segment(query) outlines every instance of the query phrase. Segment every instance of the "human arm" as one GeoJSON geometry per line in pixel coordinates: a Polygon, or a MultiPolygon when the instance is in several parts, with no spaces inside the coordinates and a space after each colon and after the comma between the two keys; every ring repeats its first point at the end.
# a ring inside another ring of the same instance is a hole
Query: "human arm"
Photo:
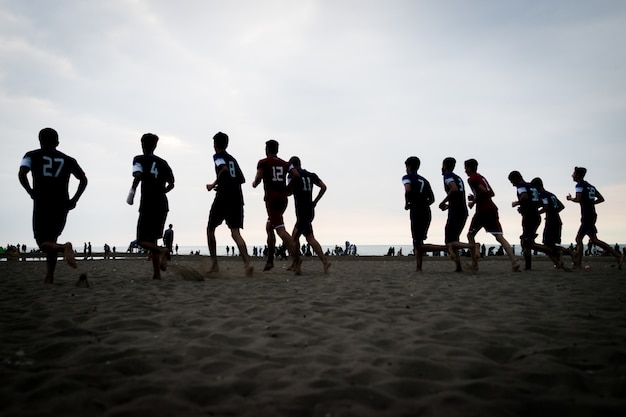
{"type": "Polygon", "coordinates": [[[255,188],[260,184],[263,179],[263,169],[260,167],[258,167],[257,170],[255,177],[255,178],[252,184],[253,188],[255,188]]]}
{"type": "Polygon", "coordinates": [[[30,172],[30,168],[29,168],[25,166],[20,166],[18,176],[20,183],[22,186],[24,188],[31,198],[34,198],[34,191],[30,184],[29,180],[28,179],[28,173],[30,172]]]}
{"type": "Polygon", "coordinates": [[[447,183],[448,187],[448,191],[445,198],[442,201],[439,205],[439,208],[443,211],[447,210],[448,208],[448,202],[452,197],[452,195],[459,192],[459,190],[455,181],[450,181],[447,183]]]}
{"type": "Polygon", "coordinates": [[[404,184],[405,192],[405,205],[404,209],[407,210],[411,209],[410,208],[410,201],[411,187],[410,183],[406,183],[404,184]]]}
{"type": "Polygon", "coordinates": [[[227,167],[224,163],[219,170],[217,174],[216,178],[214,182],[206,185],[207,191],[210,191],[209,192],[213,190],[218,186],[223,175],[228,175],[228,169],[227,167]]]}
{"type": "Polygon", "coordinates": [[[84,192],[87,186],[88,182],[86,175],[81,171],[77,176],[78,181],[79,179],[79,184],[77,188],[76,192],[69,202],[69,209],[71,210],[75,208],[78,201],[84,192]]]}
{"type": "Polygon", "coordinates": [[[321,188],[320,189],[317,195],[313,201],[314,208],[325,193],[327,189],[327,187],[324,182],[320,179],[318,184],[315,185],[317,185],[321,188]]]}

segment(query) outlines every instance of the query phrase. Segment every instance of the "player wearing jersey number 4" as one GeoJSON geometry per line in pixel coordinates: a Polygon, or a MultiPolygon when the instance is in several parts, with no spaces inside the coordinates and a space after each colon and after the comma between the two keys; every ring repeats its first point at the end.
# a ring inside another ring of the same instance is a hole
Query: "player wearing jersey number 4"
{"type": "Polygon", "coordinates": [[[244,208],[244,202],[241,184],[245,183],[245,178],[235,158],[226,151],[229,141],[228,135],[219,131],[213,138],[215,153],[213,157],[216,175],[216,179],[213,183],[205,185],[208,191],[216,190],[216,194],[210,211],[207,229],[207,240],[212,264],[210,272],[218,272],[219,268],[217,260],[215,230],[224,220],[231,231],[231,235],[236,244],[243,259],[245,270],[245,275],[250,278],[253,274],[253,268],[247,250],[246,244],[239,230],[243,228],[244,208]]]}
{"type": "Polygon", "coordinates": [[[151,252],[153,268],[153,279],[161,279],[160,271],[167,270],[167,259],[168,249],[158,245],[157,241],[162,237],[169,208],[168,200],[166,194],[174,188],[174,177],[171,169],[167,162],[154,154],[159,137],[151,133],[145,133],[141,139],[143,154],[135,156],[133,160],[133,168],[132,172],[134,179],[126,202],[132,205],[137,186],[141,183],[141,196],[137,229],[137,244],[151,252]]]}

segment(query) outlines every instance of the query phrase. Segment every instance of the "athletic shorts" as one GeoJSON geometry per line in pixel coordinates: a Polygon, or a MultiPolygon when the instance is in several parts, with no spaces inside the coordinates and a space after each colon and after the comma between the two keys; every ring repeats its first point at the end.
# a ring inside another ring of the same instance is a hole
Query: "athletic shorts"
{"type": "Polygon", "coordinates": [[[305,236],[305,237],[311,235],[313,232],[312,226],[312,222],[314,217],[314,211],[309,209],[300,210],[296,213],[296,217],[297,217],[295,226],[297,230],[298,234],[305,236]]]}
{"type": "Polygon", "coordinates": [[[286,196],[268,196],[265,201],[267,213],[268,213],[268,223],[274,228],[280,227],[284,227],[284,222],[283,215],[288,205],[288,201],[286,196]]]}
{"type": "Polygon", "coordinates": [[[35,203],[34,206],[32,223],[33,225],[34,238],[39,245],[45,242],[56,242],[58,237],[60,236],[66,224],[67,217],[69,210],[48,204],[35,203]]]}
{"type": "Polygon", "coordinates": [[[533,241],[538,236],[537,231],[539,226],[541,222],[541,217],[537,214],[538,215],[522,216],[522,234],[519,238],[523,241],[533,241]]]}
{"type": "Polygon", "coordinates": [[[137,242],[146,242],[155,243],[162,237],[167,215],[167,209],[153,209],[148,211],[140,211],[137,227],[137,242]]]}
{"type": "Polygon", "coordinates": [[[469,231],[471,233],[475,233],[484,228],[489,233],[494,234],[502,234],[502,227],[499,221],[499,216],[498,211],[494,210],[486,210],[482,211],[477,211],[474,215],[471,221],[469,231]]]}
{"type": "Polygon", "coordinates": [[[581,225],[578,231],[578,235],[584,236],[585,235],[589,236],[597,234],[597,230],[596,226],[597,214],[592,216],[588,216],[581,218],[581,225]]]}
{"type": "Polygon", "coordinates": [[[216,198],[213,203],[209,214],[208,227],[211,229],[216,229],[224,220],[230,229],[243,229],[243,220],[244,216],[243,203],[237,200],[235,201],[216,198]]]}
{"type": "Polygon", "coordinates": [[[460,242],[460,236],[466,223],[467,217],[466,215],[462,216],[450,216],[449,214],[445,228],[445,243],[460,242]]]}
{"type": "Polygon", "coordinates": [[[546,220],[543,233],[543,244],[547,246],[554,246],[561,243],[562,224],[560,221],[556,221],[546,220]]]}
{"type": "Polygon", "coordinates": [[[416,213],[410,212],[411,228],[413,243],[415,245],[422,245],[427,238],[428,231],[431,221],[431,215],[430,211],[426,212],[416,213]]]}

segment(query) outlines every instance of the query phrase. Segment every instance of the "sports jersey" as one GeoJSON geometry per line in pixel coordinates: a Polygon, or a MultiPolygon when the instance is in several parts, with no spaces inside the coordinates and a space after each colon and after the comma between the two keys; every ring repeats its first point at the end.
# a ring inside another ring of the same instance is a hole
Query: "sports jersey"
{"type": "Polygon", "coordinates": [[[451,183],[455,183],[457,188],[458,192],[452,194],[448,200],[448,217],[461,217],[469,215],[466,203],[466,198],[463,180],[457,175],[452,172],[447,172],[443,174],[444,189],[447,194],[449,192],[451,183]]]}
{"type": "Polygon", "coordinates": [[[495,194],[489,184],[485,177],[477,173],[473,173],[468,179],[468,183],[474,195],[475,200],[474,200],[476,207],[476,211],[497,211],[498,209],[494,202],[493,203],[492,198],[495,194]],[[487,195],[483,194],[479,195],[477,191],[480,184],[487,190],[487,195]]]}
{"type": "Polygon", "coordinates": [[[540,192],[539,197],[543,206],[545,210],[546,218],[546,222],[550,222],[555,221],[561,223],[560,212],[564,207],[563,203],[552,193],[546,190],[540,192]]]}
{"type": "Polygon", "coordinates": [[[410,185],[410,190],[405,197],[411,211],[423,212],[424,211],[430,211],[430,206],[434,201],[434,195],[429,182],[417,173],[410,173],[403,176],[402,179],[403,184],[410,185]]]}
{"type": "Polygon", "coordinates": [[[259,161],[257,165],[257,169],[262,169],[263,173],[263,180],[266,197],[286,197],[287,193],[286,182],[286,175],[293,167],[290,163],[281,159],[276,156],[270,156],[259,161]]]}
{"type": "Polygon", "coordinates": [[[235,199],[243,203],[243,196],[241,186],[245,181],[244,176],[235,158],[225,151],[221,151],[213,155],[216,173],[218,175],[216,191],[216,198],[235,199]],[[225,165],[227,169],[227,173],[220,176],[219,173],[225,165]]]}
{"type": "Polygon", "coordinates": [[[291,185],[296,207],[296,212],[303,210],[310,210],[313,206],[313,186],[315,185],[320,186],[321,182],[320,178],[314,173],[312,173],[304,169],[298,168],[298,172],[301,178],[295,178],[291,180],[290,184],[291,185]]]}
{"type": "Polygon", "coordinates": [[[173,172],[167,162],[161,158],[153,154],[144,154],[133,157],[133,174],[137,173],[141,173],[141,200],[139,210],[140,212],[146,207],[157,210],[159,209],[167,211],[169,210],[168,202],[165,191],[166,183],[173,184],[174,180],[173,172]]]}
{"type": "Polygon", "coordinates": [[[80,178],[85,176],[84,172],[77,163],[75,159],[55,149],[38,149],[26,153],[23,158],[20,166],[26,167],[32,172],[33,180],[33,197],[35,201],[41,204],[45,204],[49,202],[69,201],[69,196],[68,187],[70,175],[80,178]]]}
{"type": "Polygon", "coordinates": [[[538,216],[537,212],[539,208],[540,204],[539,192],[536,187],[529,183],[521,182],[516,187],[517,194],[520,204],[519,203],[520,213],[524,216],[538,216]],[[527,194],[527,199],[522,200],[521,197],[523,194],[527,194]]]}
{"type": "Polygon", "coordinates": [[[581,214],[583,219],[587,219],[595,218],[596,214],[595,204],[596,196],[596,188],[584,180],[576,184],[576,194],[581,193],[580,208],[581,206],[581,214]]]}

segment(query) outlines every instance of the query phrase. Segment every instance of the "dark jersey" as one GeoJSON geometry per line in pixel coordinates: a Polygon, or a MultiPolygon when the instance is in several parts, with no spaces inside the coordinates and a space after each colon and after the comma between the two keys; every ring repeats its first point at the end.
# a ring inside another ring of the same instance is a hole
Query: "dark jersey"
{"type": "Polygon", "coordinates": [[[468,211],[466,203],[466,198],[463,180],[457,175],[452,172],[447,172],[443,174],[444,189],[447,194],[449,192],[451,183],[455,183],[458,190],[458,192],[452,194],[448,201],[448,217],[463,217],[468,215],[468,211]]]}
{"type": "Polygon", "coordinates": [[[596,188],[592,185],[585,181],[583,181],[576,184],[576,193],[581,193],[581,198],[580,202],[581,212],[583,219],[589,218],[590,219],[596,216],[595,202],[596,198],[596,188]]]}
{"type": "Polygon", "coordinates": [[[560,213],[564,208],[563,203],[552,193],[544,189],[539,195],[540,200],[544,208],[546,216],[546,222],[550,222],[555,221],[561,223],[560,213]]]}
{"type": "Polygon", "coordinates": [[[296,208],[296,212],[303,210],[311,210],[313,206],[313,186],[315,185],[320,186],[321,182],[320,178],[314,173],[312,173],[304,169],[299,168],[298,171],[300,178],[292,178],[289,184],[290,190],[293,194],[296,208]]]}
{"type": "Polygon", "coordinates": [[[173,173],[167,162],[158,156],[152,154],[136,155],[133,161],[133,174],[137,173],[141,173],[141,200],[139,210],[141,211],[147,207],[164,210],[169,210],[168,203],[165,191],[167,183],[174,184],[174,178],[173,173]]]}
{"type": "Polygon", "coordinates": [[[263,173],[263,180],[266,197],[276,196],[279,197],[287,197],[286,176],[293,166],[288,162],[281,159],[275,156],[271,156],[259,161],[257,165],[257,169],[262,169],[263,173]]]}
{"type": "Polygon", "coordinates": [[[476,211],[497,211],[498,209],[492,199],[495,194],[485,177],[477,173],[475,173],[468,177],[468,183],[474,195],[475,200],[474,200],[476,207],[476,211]],[[486,194],[478,194],[478,188],[481,184],[486,190],[486,194]]]}
{"type": "Polygon", "coordinates": [[[245,182],[245,178],[235,158],[225,151],[221,151],[213,156],[216,173],[218,176],[216,191],[216,198],[224,198],[230,200],[236,200],[243,203],[243,197],[241,185],[245,182]],[[220,176],[219,174],[225,165],[228,170],[220,176]]]}
{"type": "Polygon", "coordinates": [[[85,174],[78,164],[75,159],[55,149],[44,150],[43,148],[26,153],[20,165],[26,167],[32,172],[33,180],[33,197],[35,201],[42,204],[64,202],[69,202],[69,197],[68,189],[70,174],[78,178],[83,178],[85,174]]]}
{"type": "Polygon", "coordinates": [[[410,185],[410,190],[405,197],[411,211],[414,212],[430,212],[430,206],[434,201],[434,195],[429,182],[417,173],[411,173],[402,177],[403,184],[410,185]]]}
{"type": "Polygon", "coordinates": [[[518,199],[520,203],[519,205],[521,216],[537,216],[537,212],[541,204],[539,196],[539,192],[536,187],[529,183],[523,182],[518,184],[516,188],[518,199]],[[526,194],[528,198],[521,201],[521,195],[526,194]]]}

